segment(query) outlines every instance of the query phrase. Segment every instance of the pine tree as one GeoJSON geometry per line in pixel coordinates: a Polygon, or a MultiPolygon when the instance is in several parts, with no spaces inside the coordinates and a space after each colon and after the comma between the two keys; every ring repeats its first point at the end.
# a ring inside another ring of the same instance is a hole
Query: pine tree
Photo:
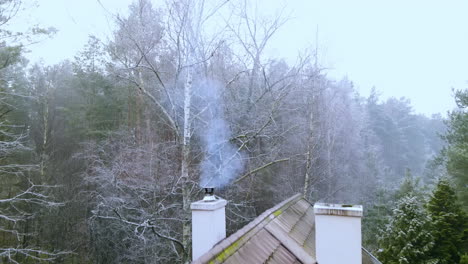
{"type": "Polygon", "coordinates": [[[413,196],[407,196],[400,199],[397,203],[397,207],[393,212],[393,216],[387,226],[385,231],[379,241],[381,249],[378,254],[379,259],[384,263],[389,264],[422,264],[431,263],[429,253],[433,245],[433,238],[430,232],[426,232],[430,229],[430,219],[420,203],[417,197],[413,196]]]}
{"type": "Polygon", "coordinates": [[[440,264],[459,263],[463,248],[463,232],[466,227],[466,217],[457,201],[457,198],[454,190],[446,179],[439,180],[435,189],[427,205],[427,209],[432,220],[433,226],[434,246],[430,253],[434,258],[438,259],[440,264]]]}
{"type": "Polygon", "coordinates": [[[381,189],[376,192],[375,198],[372,204],[367,207],[367,210],[363,219],[363,243],[365,248],[373,253],[375,253],[378,249],[378,237],[381,230],[385,228],[389,221],[392,210],[392,198],[393,196],[389,194],[389,190],[381,189]]]}
{"type": "Polygon", "coordinates": [[[461,256],[460,264],[468,264],[468,254],[464,254],[466,255],[461,256]]]}
{"type": "Polygon", "coordinates": [[[421,189],[420,182],[420,178],[415,178],[412,174],[410,169],[406,167],[405,176],[399,188],[395,193],[394,198],[395,201],[397,201],[404,197],[410,196],[414,196],[415,197],[421,202],[424,198],[424,194],[422,190],[421,189]]]}
{"type": "Polygon", "coordinates": [[[447,170],[452,177],[456,180],[458,193],[465,209],[468,209],[468,193],[467,189],[468,183],[468,112],[466,111],[468,108],[468,88],[463,91],[456,91],[455,98],[457,105],[459,109],[450,113],[448,123],[447,121],[448,130],[445,136],[445,139],[448,145],[444,152],[447,158],[447,170]]]}

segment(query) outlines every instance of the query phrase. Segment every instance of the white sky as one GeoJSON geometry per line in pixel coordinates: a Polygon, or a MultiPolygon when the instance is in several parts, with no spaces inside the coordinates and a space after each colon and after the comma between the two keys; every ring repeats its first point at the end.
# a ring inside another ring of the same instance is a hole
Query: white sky
{"type": "MultiPolygon", "coordinates": [[[[373,85],[382,93],[383,99],[392,96],[410,98],[416,112],[428,115],[439,112],[443,114],[454,107],[451,88],[462,89],[467,88],[468,72],[468,0],[394,0],[390,1],[376,0],[288,0],[286,4],[293,17],[278,33],[271,43],[268,53],[287,58],[292,61],[301,50],[315,46],[315,39],[317,24],[319,29],[319,55],[321,64],[328,69],[329,75],[337,79],[347,75],[362,95],[366,96],[373,85]]],[[[97,0],[40,0],[37,8],[27,10],[15,26],[21,29],[21,23],[29,24],[36,23],[46,26],[52,26],[60,30],[54,38],[31,47],[31,52],[27,55],[33,62],[42,57],[47,64],[52,64],[73,56],[82,49],[90,33],[106,39],[112,28],[112,22],[108,12],[103,9],[97,0]]],[[[100,0],[109,12],[124,12],[132,0],[100,0]]],[[[269,5],[268,9],[283,6],[278,0],[265,1],[269,5]]]]}

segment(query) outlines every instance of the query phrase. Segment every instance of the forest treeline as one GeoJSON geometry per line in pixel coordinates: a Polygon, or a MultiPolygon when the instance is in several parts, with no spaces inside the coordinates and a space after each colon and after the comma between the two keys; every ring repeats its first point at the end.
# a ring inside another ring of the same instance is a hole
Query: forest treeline
{"type": "MultiPolygon", "coordinates": [[[[296,193],[303,193],[309,201],[345,202],[363,204],[366,211],[364,226],[364,246],[376,252],[387,243],[382,231],[399,219],[393,210],[421,209],[438,185],[456,186],[450,197],[455,205],[460,194],[466,211],[466,187],[467,143],[466,92],[459,91],[456,98],[461,110],[454,110],[447,119],[438,114],[430,117],[415,113],[409,100],[404,98],[382,99],[375,88],[368,97],[361,96],[348,78],[333,80],[317,62],[317,52],[301,56],[293,66],[278,58],[267,57],[264,52],[272,37],[287,20],[282,14],[266,17],[245,2],[171,1],[156,7],[148,0],[137,0],[129,8],[128,16],[114,16],[115,30],[108,41],[91,36],[87,45],[71,60],[66,60],[56,65],[28,64],[24,56],[24,47],[10,31],[2,28],[3,40],[0,47],[0,261],[8,263],[34,263],[51,261],[58,263],[186,263],[190,261],[190,203],[203,197],[200,186],[201,164],[206,155],[204,135],[211,123],[205,118],[211,102],[205,88],[208,84],[220,94],[224,120],[229,128],[229,141],[241,155],[244,164],[240,174],[215,193],[229,201],[226,211],[228,232],[232,233],[275,204],[296,193]]],[[[0,2],[1,14],[13,13],[17,0],[0,2]]],[[[21,36],[46,34],[50,31],[37,29],[21,36]]],[[[7,15],[0,17],[5,22],[15,18],[7,15]]]]}

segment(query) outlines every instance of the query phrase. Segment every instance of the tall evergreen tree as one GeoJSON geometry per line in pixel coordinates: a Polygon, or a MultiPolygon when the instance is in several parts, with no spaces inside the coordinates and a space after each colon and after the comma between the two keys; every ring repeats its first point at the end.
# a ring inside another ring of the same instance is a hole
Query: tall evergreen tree
{"type": "Polygon", "coordinates": [[[463,232],[466,227],[466,217],[457,201],[454,189],[452,188],[447,180],[440,179],[427,205],[427,209],[432,220],[433,226],[434,246],[430,253],[434,258],[438,259],[440,264],[459,263],[463,247],[463,232]]]}
{"type": "Polygon", "coordinates": [[[400,200],[402,198],[409,196],[413,196],[417,198],[420,202],[424,199],[424,195],[420,182],[420,178],[414,177],[413,176],[410,169],[406,167],[405,177],[402,182],[399,189],[395,192],[394,199],[392,200],[396,201],[400,200]]]}
{"type": "Polygon", "coordinates": [[[417,197],[413,196],[407,196],[400,199],[397,204],[397,208],[393,212],[393,216],[387,226],[385,231],[380,239],[381,250],[378,254],[379,259],[384,263],[389,264],[423,264],[432,263],[430,258],[429,253],[433,245],[433,236],[426,230],[430,230],[430,219],[420,203],[417,197]]]}
{"type": "Polygon", "coordinates": [[[460,264],[468,264],[468,254],[466,254],[462,256],[460,262],[460,264]]]}
{"type": "Polygon", "coordinates": [[[455,98],[456,102],[459,109],[450,113],[448,123],[447,121],[448,129],[445,139],[449,145],[444,153],[447,155],[447,172],[454,177],[457,182],[458,192],[462,200],[461,201],[464,207],[468,209],[468,192],[467,188],[468,184],[468,113],[466,110],[468,107],[468,88],[463,91],[456,91],[455,98]]]}
{"type": "Polygon", "coordinates": [[[378,248],[378,239],[379,235],[389,222],[392,211],[393,197],[393,193],[391,193],[385,189],[379,189],[376,193],[374,199],[371,204],[364,206],[367,210],[363,219],[363,245],[365,248],[373,253],[377,252],[378,248]]]}

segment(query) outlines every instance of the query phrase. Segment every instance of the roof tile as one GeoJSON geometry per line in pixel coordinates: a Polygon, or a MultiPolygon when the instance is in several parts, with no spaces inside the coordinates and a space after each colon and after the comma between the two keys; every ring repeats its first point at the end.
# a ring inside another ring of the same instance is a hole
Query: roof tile
{"type": "MultiPolygon", "coordinates": [[[[197,260],[191,263],[198,264],[206,263],[247,264],[265,263],[272,264],[285,264],[316,263],[315,258],[315,221],[313,206],[298,194],[266,211],[247,225],[226,239],[222,241],[212,249],[197,260]]],[[[363,248],[363,264],[381,264],[378,260],[363,248]]]]}

